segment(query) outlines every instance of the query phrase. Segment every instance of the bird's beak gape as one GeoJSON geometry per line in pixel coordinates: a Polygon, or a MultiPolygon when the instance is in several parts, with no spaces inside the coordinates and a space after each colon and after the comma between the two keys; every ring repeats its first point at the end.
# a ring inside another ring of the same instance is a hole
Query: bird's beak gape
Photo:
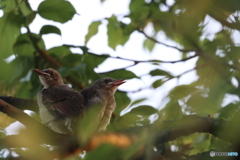
{"type": "Polygon", "coordinates": [[[112,82],[111,82],[107,84],[112,84],[118,86],[119,86],[127,81],[124,80],[126,79],[119,79],[121,80],[116,80],[112,82]]]}

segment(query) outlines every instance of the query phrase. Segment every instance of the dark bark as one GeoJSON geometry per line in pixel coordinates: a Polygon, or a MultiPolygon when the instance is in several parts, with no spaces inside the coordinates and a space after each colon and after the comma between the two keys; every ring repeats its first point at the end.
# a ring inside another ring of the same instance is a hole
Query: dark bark
{"type": "Polygon", "coordinates": [[[18,98],[6,96],[0,96],[0,100],[1,99],[10,104],[18,108],[18,109],[25,110],[30,110],[36,112],[38,112],[38,106],[36,101],[27,99],[18,98]]]}

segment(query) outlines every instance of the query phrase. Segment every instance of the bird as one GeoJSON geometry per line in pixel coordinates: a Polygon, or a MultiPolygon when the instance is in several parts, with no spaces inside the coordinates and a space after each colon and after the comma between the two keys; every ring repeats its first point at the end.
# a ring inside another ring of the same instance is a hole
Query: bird
{"type": "Polygon", "coordinates": [[[39,108],[39,114],[43,124],[44,124],[51,128],[53,131],[64,134],[74,134],[73,125],[74,121],[78,120],[82,115],[83,117],[86,107],[84,98],[81,93],[76,91],[72,88],[65,84],[64,85],[63,79],[59,73],[55,70],[51,68],[41,70],[37,69],[32,70],[37,73],[41,82],[44,87],[37,95],[37,101],[39,108]]]}
{"type": "Polygon", "coordinates": [[[114,95],[118,87],[119,86],[126,82],[125,79],[121,79],[117,80],[109,77],[105,77],[98,80],[94,82],[91,86],[87,87],[80,91],[85,100],[85,104],[88,110],[91,109],[98,109],[98,111],[96,119],[97,124],[96,125],[96,132],[104,131],[110,122],[111,116],[116,106],[116,103],[114,95]]]}

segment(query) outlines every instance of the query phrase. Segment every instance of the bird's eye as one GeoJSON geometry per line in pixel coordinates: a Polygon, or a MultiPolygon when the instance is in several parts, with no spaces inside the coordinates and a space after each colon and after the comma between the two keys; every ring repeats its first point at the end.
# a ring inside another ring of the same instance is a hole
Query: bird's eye
{"type": "Polygon", "coordinates": [[[108,82],[109,84],[109,80],[106,79],[106,80],[103,81],[107,84],[108,82]]]}
{"type": "Polygon", "coordinates": [[[49,70],[44,70],[42,71],[50,75],[53,75],[53,72],[49,70]]]}

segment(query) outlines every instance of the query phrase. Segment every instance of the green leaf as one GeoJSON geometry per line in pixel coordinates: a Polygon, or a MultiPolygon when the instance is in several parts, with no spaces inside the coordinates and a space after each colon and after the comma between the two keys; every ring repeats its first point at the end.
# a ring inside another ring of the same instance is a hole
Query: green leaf
{"type": "Polygon", "coordinates": [[[87,44],[91,37],[97,34],[98,32],[98,28],[101,23],[100,21],[94,21],[96,22],[92,22],[89,26],[87,35],[85,37],[85,44],[87,44]]]}
{"type": "Polygon", "coordinates": [[[158,112],[159,111],[151,106],[147,105],[142,105],[140,106],[139,106],[135,108],[134,108],[128,113],[139,115],[145,116],[149,116],[158,112]]]}
{"type": "Polygon", "coordinates": [[[228,119],[234,115],[234,114],[239,107],[239,103],[234,104],[236,103],[231,103],[225,106],[219,110],[220,114],[219,113],[219,118],[228,119]]]}
{"type": "Polygon", "coordinates": [[[202,83],[205,87],[213,87],[217,85],[218,84],[222,83],[223,79],[221,78],[222,76],[220,72],[223,72],[229,75],[230,74],[229,71],[230,71],[226,66],[225,68],[222,64],[215,61],[211,61],[211,65],[207,65],[209,62],[204,59],[200,57],[197,61],[196,65],[198,66],[196,70],[196,72],[199,77],[198,82],[202,83]]]}
{"type": "Polygon", "coordinates": [[[36,50],[32,44],[33,42],[37,44],[41,49],[45,49],[45,47],[44,43],[42,39],[39,35],[33,34],[31,34],[31,40],[28,33],[25,34],[23,34],[19,35],[19,36],[13,47],[14,53],[14,54],[26,56],[33,56],[34,51],[36,50]]]}
{"type": "Polygon", "coordinates": [[[79,46],[79,48],[84,52],[82,53],[87,53],[89,50],[89,48],[85,46],[79,46]]]}
{"type": "Polygon", "coordinates": [[[108,31],[107,30],[108,39],[108,43],[109,47],[113,48],[111,49],[116,49],[116,46],[122,43],[123,37],[123,30],[121,28],[121,24],[122,23],[118,22],[117,18],[113,15],[112,17],[108,18],[108,23],[107,27],[108,31]]]}
{"type": "Polygon", "coordinates": [[[152,85],[155,89],[156,88],[162,85],[164,82],[162,79],[158,79],[160,80],[156,80],[152,85]]]}
{"type": "Polygon", "coordinates": [[[106,76],[111,77],[117,79],[128,79],[137,78],[137,77],[133,72],[125,70],[126,69],[120,69],[118,70],[112,71],[105,74],[103,75],[106,76]]]}
{"type": "Polygon", "coordinates": [[[143,47],[146,48],[150,53],[152,51],[156,43],[147,38],[147,40],[146,38],[143,44],[143,47]]]}
{"type": "Polygon", "coordinates": [[[142,105],[132,109],[131,111],[116,119],[116,125],[117,123],[118,127],[123,128],[134,126],[148,124],[150,124],[149,116],[158,112],[158,110],[157,110],[151,106],[146,105],[142,105]]]}
{"type": "Polygon", "coordinates": [[[55,26],[49,25],[45,25],[41,28],[40,33],[41,35],[45,34],[54,33],[60,35],[61,35],[61,33],[60,29],[55,26]]]}
{"type": "Polygon", "coordinates": [[[141,98],[143,99],[139,99],[133,102],[131,105],[132,106],[136,104],[140,103],[146,100],[148,98],[141,98]]]}
{"type": "Polygon", "coordinates": [[[34,96],[35,98],[37,94],[43,87],[39,79],[39,76],[36,74],[32,72],[30,79],[31,85],[32,87],[29,91],[30,95],[30,99],[34,98],[34,96]]]}
{"type": "Polygon", "coordinates": [[[222,146],[226,145],[226,142],[223,140],[219,138],[214,136],[215,135],[211,135],[210,139],[211,143],[210,144],[209,149],[214,149],[212,150],[219,148],[219,146],[222,146]]]}
{"type": "Polygon", "coordinates": [[[26,16],[30,14],[32,13],[30,12],[33,12],[28,1],[21,1],[20,3],[19,1],[19,6],[17,7],[20,7],[21,11],[22,12],[24,16],[26,16]]]}
{"type": "Polygon", "coordinates": [[[115,124],[118,130],[121,130],[123,128],[127,128],[136,126],[137,123],[142,119],[144,119],[136,114],[128,113],[127,113],[122,116],[116,118],[115,124]]]}
{"type": "Polygon", "coordinates": [[[118,91],[117,90],[115,94],[116,104],[116,108],[114,112],[115,113],[119,115],[122,110],[126,108],[129,104],[131,102],[129,97],[128,97],[126,93],[118,91]]]}
{"type": "Polygon", "coordinates": [[[56,21],[62,23],[64,23],[72,19],[74,15],[75,13],[76,15],[76,11],[72,5],[69,1],[59,0],[44,0],[38,7],[38,12],[40,15],[42,17],[46,19],[56,21]]]}
{"type": "Polygon", "coordinates": [[[132,33],[133,31],[134,33],[135,29],[132,25],[128,25],[124,23],[120,22],[120,26],[122,30],[123,34],[122,40],[120,44],[123,45],[129,40],[130,36],[132,33]]]}
{"type": "Polygon", "coordinates": [[[82,58],[83,56],[79,54],[75,54],[71,53],[67,55],[60,59],[61,64],[64,66],[68,67],[72,67],[80,64],[81,62],[82,64],[82,58]]]}
{"type": "Polygon", "coordinates": [[[131,19],[131,23],[130,25],[134,27],[136,29],[141,29],[145,27],[148,23],[149,21],[149,17],[151,14],[151,8],[148,6],[144,5],[140,7],[133,11],[129,16],[131,19]]]}
{"type": "Polygon", "coordinates": [[[93,68],[96,67],[106,60],[109,56],[110,55],[104,54],[100,55],[96,55],[88,53],[84,53],[86,54],[83,54],[83,60],[89,62],[88,65],[91,65],[93,68]]]}
{"type": "Polygon", "coordinates": [[[80,48],[81,49],[83,53],[87,53],[89,49],[88,47],[84,46],[78,46],[66,44],[62,45],[65,46],[69,48],[72,48],[70,47],[75,48],[80,48]]]}
{"type": "Polygon", "coordinates": [[[162,76],[173,77],[169,72],[159,69],[154,69],[156,70],[152,70],[150,73],[151,76],[162,76]]]}
{"type": "Polygon", "coordinates": [[[16,58],[11,62],[9,63],[14,66],[16,66],[14,67],[18,69],[14,69],[11,71],[13,75],[11,80],[17,81],[14,83],[19,83],[20,78],[22,82],[23,81],[26,81],[27,75],[34,65],[34,61],[32,57],[30,56],[16,56],[16,58]]]}
{"type": "Polygon", "coordinates": [[[8,57],[13,54],[13,52],[12,47],[17,38],[20,33],[20,29],[22,21],[22,17],[20,15],[16,15],[16,14],[12,12],[7,12],[9,13],[4,13],[4,16],[0,18],[0,55],[0,59],[4,59],[8,57]]]}
{"type": "Polygon", "coordinates": [[[37,12],[33,11],[31,13],[26,16],[26,24],[28,25],[32,23],[36,16],[37,12]]]}
{"type": "Polygon", "coordinates": [[[0,59],[0,68],[4,69],[3,73],[2,71],[0,75],[0,80],[3,81],[7,82],[8,84],[9,80],[10,82],[13,76],[14,76],[13,71],[17,69],[16,66],[10,63],[6,63],[4,60],[0,59]]]}
{"type": "Polygon", "coordinates": [[[191,107],[193,113],[197,113],[196,114],[204,116],[211,115],[215,114],[220,106],[216,105],[215,99],[213,99],[210,97],[204,97],[198,94],[194,94],[196,95],[192,95],[187,101],[186,104],[190,107],[191,107]]]}
{"type": "Polygon", "coordinates": [[[86,76],[90,77],[88,78],[95,81],[96,80],[100,78],[100,76],[94,72],[93,73],[94,68],[95,68],[102,63],[107,59],[109,55],[95,55],[87,53],[86,53],[82,55],[84,56],[83,57],[82,60],[84,64],[85,62],[86,66],[86,73],[90,74],[86,76]]]}
{"type": "Polygon", "coordinates": [[[20,98],[30,98],[30,94],[29,90],[31,89],[31,86],[29,82],[21,82],[23,83],[19,83],[19,88],[14,96],[20,98]]]}
{"type": "Polygon", "coordinates": [[[86,65],[84,64],[80,64],[80,65],[73,67],[61,67],[59,70],[60,73],[63,77],[67,75],[70,75],[76,78],[77,79],[82,79],[82,77],[83,77],[85,73],[85,69],[86,65]]]}
{"type": "Polygon", "coordinates": [[[12,87],[15,83],[18,87],[19,85],[19,80],[23,81],[24,79],[22,78],[26,78],[26,77],[28,73],[32,68],[33,64],[33,60],[31,57],[25,56],[16,56],[14,60],[13,60],[9,63],[5,63],[7,62],[3,61],[0,63],[0,67],[4,68],[4,72],[2,72],[0,76],[0,80],[5,81],[6,84],[11,85],[10,87],[12,87]]]}
{"type": "Polygon", "coordinates": [[[130,11],[133,12],[136,10],[138,10],[143,6],[145,5],[145,0],[132,0],[129,6],[130,11]]]}
{"type": "Polygon", "coordinates": [[[23,36],[20,36],[17,41],[14,45],[13,48],[14,52],[16,55],[29,56],[33,56],[33,53],[35,50],[31,42],[27,39],[22,39],[23,36]]]}
{"type": "Polygon", "coordinates": [[[5,14],[6,13],[14,11],[13,10],[16,6],[15,0],[1,0],[0,2],[0,6],[1,6],[5,14]]]}
{"type": "Polygon", "coordinates": [[[166,104],[165,108],[162,109],[159,113],[159,119],[160,121],[167,120],[172,120],[181,118],[183,116],[182,107],[180,106],[178,101],[176,100],[171,100],[166,104]]]}
{"type": "Polygon", "coordinates": [[[179,86],[178,86],[172,89],[169,93],[169,97],[174,100],[179,100],[192,94],[197,91],[199,90],[194,86],[188,85],[181,85],[179,86]]]}
{"type": "Polygon", "coordinates": [[[53,55],[57,57],[61,60],[62,57],[63,59],[63,57],[68,55],[72,53],[68,47],[62,46],[56,46],[58,47],[49,48],[51,49],[47,50],[48,54],[53,55]]]}
{"type": "Polygon", "coordinates": [[[120,149],[112,145],[108,144],[103,144],[101,145],[91,152],[87,153],[84,159],[87,160],[99,159],[103,160],[116,159],[120,159],[121,155],[122,157],[123,150],[120,149]]]}
{"type": "MultiPolygon", "coordinates": [[[[1,128],[5,128],[11,124],[17,120],[15,120],[9,117],[5,114],[1,112],[0,115],[0,126],[1,128]]],[[[0,136],[1,138],[6,136],[3,136],[6,134],[4,132],[0,130],[0,136]]]]}
{"type": "Polygon", "coordinates": [[[0,5],[0,10],[4,9],[6,6],[7,5],[0,5]]]}

